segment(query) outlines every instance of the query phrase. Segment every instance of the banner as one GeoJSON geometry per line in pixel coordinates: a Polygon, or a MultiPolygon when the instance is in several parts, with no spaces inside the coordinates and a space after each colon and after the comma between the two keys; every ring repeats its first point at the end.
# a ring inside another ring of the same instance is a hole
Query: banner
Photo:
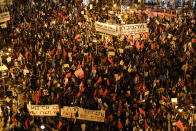
{"type": "Polygon", "coordinates": [[[105,111],[103,110],[90,110],[78,107],[70,107],[64,106],[61,110],[61,117],[70,118],[74,118],[84,120],[93,121],[100,122],[104,122],[105,118],[105,111]]]}
{"type": "Polygon", "coordinates": [[[59,111],[59,107],[56,103],[56,105],[34,105],[28,104],[27,107],[29,112],[31,116],[57,116],[57,114],[59,111]]]}
{"type": "Polygon", "coordinates": [[[108,34],[113,35],[118,35],[118,26],[107,24],[105,23],[95,22],[95,26],[96,30],[97,31],[108,34]]]}
{"type": "Polygon", "coordinates": [[[122,25],[120,27],[120,34],[123,35],[137,34],[148,33],[149,31],[148,27],[147,29],[147,24],[146,23],[142,23],[140,24],[136,24],[122,25]]]}
{"type": "Polygon", "coordinates": [[[10,20],[10,16],[9,12],[3,12],[5,13],[0,13],[0,23],[5,22],[9,20],[10,20]]]}

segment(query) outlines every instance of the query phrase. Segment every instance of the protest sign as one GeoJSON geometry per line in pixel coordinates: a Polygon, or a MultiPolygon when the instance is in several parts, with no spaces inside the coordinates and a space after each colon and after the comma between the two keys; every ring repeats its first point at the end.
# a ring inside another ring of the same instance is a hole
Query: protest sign
{"type": "Polygon", "coordinates": [[[61,110],[61,117],[70,118],[74,118],[84,120],[93,121],[100,122],[104,122],[105,116],[105,111],[103,110],[90,110],[78,107],[70,107],[64,106],[61,110]],[[78,114],[76,117],[76,113],[78,114]]]}
{"type": "Polygon", "coordinates": [[[113,35],[118,35],[118,26],[107,24],[105,23],[95,22],[95,26],[96,30],[97,31],[108,34],[113,35]]]}
{"type": "Polygon", "coordinates": [[[177,98],[171,98],[171,102],[173,103],[177,103],[177,98]]]}
{"type": "Polygon", "coordinates": [[[56,103],[56,105],[32,105],[28,104],[27,107],[29,112],[31,116],[57,116],[57,114],[59,111],[59,107],[56,103]]]}
{"type": "Polygon", "coordinates": [[[0,23],[5,22],[9,20],[10,20],[10,16],[9,12],[3,12],[5,13],[0,13],[0,23]]]}
{"type": "Polygon", "coordinates": [[[148,33],[149,31],[148,27],[147,29],[147,24],[146,23],[142,23],[140,24],[135,24],[121,25],[120,28],[120,34],[123,35],[137,34],[148,33]]]}

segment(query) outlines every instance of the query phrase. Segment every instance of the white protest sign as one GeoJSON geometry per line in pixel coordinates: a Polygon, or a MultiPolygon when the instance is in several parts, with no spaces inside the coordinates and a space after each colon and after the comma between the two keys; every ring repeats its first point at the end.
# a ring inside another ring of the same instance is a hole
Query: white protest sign
{"type": "Polygon", "coordinates": [[[31,116],[57,116],[57,114],[59,111],[59,107],[56,103],[56,105],[32,105],[28,104],[27,107],[29,112],[31,116]]]}
{"type": "Polygon", "coordinates": [[[95,22],[95,26],[96,30],[97,31],[108,34],[114,35],[118,35],[119,34],[118,31],[118,26],[107,24],[105,23],[95,22]]]}
{"type": "Polygon", "coordinates": [[[76,113],[77,112],[78,112],[78,116],[76,116],[77,119],[92,121],[100,122],[104,122],[105,118],[105,111],[103,110],[90,110],[82,108],[76,107],[70,107],[64,106],[61,110],[61,117],[70,118],[75,118],[76,113]]]}
{"type": "Polygon", "coordinates": [[[5,13],[0,13],[0,23],[5,22],[9,20],[10,20],[10,16],[9,12],[3,12],[5,13]]]}
{"type": "Polygon", "coordinates": [[[173,103],[177,103],[177,98],[171,98],[171,102],[173,103]]]}
{"type": "Polygon", "coordinates": [[[121,25],[120,28],[120,34],[123,35],[132,34],[147,33],[149,32],[149,30],[146,23],[141,23],[139,24],[135,24],[121,25]]]}

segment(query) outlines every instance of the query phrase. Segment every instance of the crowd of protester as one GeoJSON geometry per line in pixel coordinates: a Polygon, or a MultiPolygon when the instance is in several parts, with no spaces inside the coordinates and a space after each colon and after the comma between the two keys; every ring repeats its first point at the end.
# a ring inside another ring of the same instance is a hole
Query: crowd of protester
{"type": "Polygon", "coordinates": [[[81,1],[75,0],[66,1],[60,0],[57,4],[49,0],[34,0],[25,5],[21,5],[16,1],[9,7],[5,10],[9,11],[11,18],[7,23],[7,28],[3,29],[2,38],[6,44],[10,45],[11,49],[11,62],[3,61],[9,68],[9,80],[12,86],[21,85],[21,87],[17,87],[20,93],[25,93],[24,100],[19,107],[18,112],[14,113],[2,107],[5,129],[9,118],[9,124],[12,124],[15,130],[19,129],[34,130],[35,125],[46,124],[53,128],[72,130],[130,130],[148,129],[154,130],[158,129],[163,130],[177,130],[176,126],[171,123],[181,121],[185,129],[189,127],[191,114],[188,109],[193,102],[192,94],[195,86],[195,65],[194,50],[191,44],[191,40],[195,38],[195,23],[191,22],[195,16],[167,17],[161,16],[151,17],[142,12],[135,12],[131,14],[123,21],[127,24],[144,23],[148,23],[149,35],[147,39],[141,40],[136,40],[126,37],[110,36],[96,32],[94,25],[95,21],[106,22],[111,20],[118,24],[122,24],[122,19],[117,15],[119,11],[114,11],[114,15],[109,13],[111,9],[110,7],[100,8],[100,2],[91,9],[82,5],[81,1]],[[32,117],[28,112],[27,103],[43,105],[57,104],[61,107],[66,106],[76,106],[93,110],[106,110],[104,123],[79,120],[73,121],[69,119],[58,117],[32,117]],[[187,108],[185,113],[179,113],[171,101],[171,98],[177,98],[179,107],[187,108]],[[78,77],[75,76],[75,71],[81,68],[85,74],[78,77]],[[115,56],[108,56],[108,53],[111,48],[115,52],[115,56]],[[48,95],[44,95],[44,90],[48,90],[48,95]],[[63,124],[59,127],[59,121],[63,124]]]}

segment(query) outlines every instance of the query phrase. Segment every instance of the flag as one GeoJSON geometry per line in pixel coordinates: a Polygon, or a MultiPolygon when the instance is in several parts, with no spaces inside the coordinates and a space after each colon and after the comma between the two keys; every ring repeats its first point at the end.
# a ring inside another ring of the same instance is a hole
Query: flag
{"type": "Polygon", "coordinates": [[[84,67],[84,63],[85,63],[84,57],[83,56],[82,67],[84,67]]]}
{"type": "Polygon", "coordinates": [[[144,58],[144,64],[146,64],[146,58],[144,58]]]}
{"type": "Polygon", "coordinates": [[[57,56],[59,53],[57,49],[56,54],[57,56]]]}
{"type": "Polygon", "coordinates": [[[77,97],[78,99],[81,95],[81,92],[78,92],[77,97]]]}
{"type": "Polygon", "coordinates": [[[90,52],[89,58],[91,62],[92,57],[90,52]]]}
{"type": "Polygon", "coordinates": [[[144,83],[143,86],[143,90],[146,90],[146,87],[144,83]]]}
{"type": "Polygon", "coordinates": [[[49,79],[48,86],[49,88],[50,86],[50,81],[49,79]]]}
{"type": "Polygon", "coordinates": [[[85,88],[83,86],[81,89],[82,94],[84,92],[85,88]]]}
{"type": "Polygon", "coordinates": [[[134,115],[133,120],[137,120],[138,115],[136,111],[135,117],[134,115]]]}
{"type": "Polygon", "coordinates": [[[122,112],[122,105],[123,104],[119,103],[118,111],[122,112]]]}
{"type": "Polygon", "coordinates": [[[145,117],[145,111],[143,109],[139,108],[140,115],[141,114],[143,114],[145,117]]]}
{"type": "Polygon", "coordinates": [[[136,45],[135,45],[138,50],[140,49],[140,44],[138,40],[137,39],[136,45]]]}
{"type": "Polygon", "coordinates": [[[64,40],[62,38],[62,43],[64,46],[64,40]]]}
{"type": "Polygon", "coordinates": [[[28,50],[25,54],[25,58],[28,59],[28,50]]]}
{"type": "Polygon", "coordinates": [[[141,50],[143,50],[144,44],[143,42],[141,46],[140,45],[141,50]]]}
{"type": "Polygon", "coordinates": [[[67,126],[67,131],[69,131],[69,123],[67,126]]]}
{"type": "Polygon", "coordinates": [[[103,94],[104,98],[106,96],[108,91],[107,92],[107,87],[103,94]]]}
{"type": "Polygon", "coordinates": [[[137,96],[140,92],[140,91],[139,89],[137,92],[137,96]]]}
{"type": "Polygon", "coordinates": [[[181,83],[182,88],[184,85],[184,80],[182,78],[181,83]]]}
{"type": "Polygon", "coordinates": [[[132,41],[130,41],[130,46],[133,46],[134,44],[134,42],[132,41]]]}
{"type": "Polygon", "coordinates": [[[96,69],[95,68],[92,64],[92,71],[96,69]]]}
{"type": "Polygon", "coordinates": [[[80,69],[81,67],[80,62],[77,67],[77,69],[80,69]]]}
{"type": "Polygon", "coordinates": [[[32,52],[32,46],[30,44],[30,49],[32,52]]]}
{"type": "Polygon", "coordinates": [[[147,121],[145,118],[145,130],[148,128],[147,121]]]}
{"type": "Polygon", "coordinates": [[[80,84],[80,87],[84,87],[84,85],[83,80],[80,84]]]}
{"type": "Polygon", "coordinates": [[[110,62],[111,65],[113,63],[113,59],[108,57],[108,61],[110,62]]]}
{"type": "Polygon", "coordinates": [[[53,55],[55,50],[55,49],[54,48],[51,52],[53,55]]]}
{"type": "Polygon", "coordinates": [[[72,73],[71,75],[71,71],[70,73],[66,74],[66,78],[67,78],[71,77],[72,73]]]}
{"type": "Polygon", "coordinates": [[[161,34],[162,32],[163,31],[161,25],[159,31],[161,34]]]}
{"type": "Polygon", "coordinates": [[[113,95],[113,101],[117,100],[116,99],[115,96],[117,95],[113,95]]]}
{"type": "Polygon", "coordinates": [[[108,46],[107,42],[106,44],[105,42],[105,48],[109,47],[108,46]]]}
{"type": "Polygon", "coordinates": [[[100,91],[100,95],[103,95],[103,91],[101,87],[100,91]]]}
{"type": "Polygon", "coordinates": [[[96,97],[97,93],[97,88],[94,92],[93,96],[96,97]]]}
{"type": "Polygon", "coordinates": [[[120,77],[121,79],[123,76],[123,72],[121,72],[120,77]]]}
{"type": "Polygon", "coordinates": [[[154,110],[153,111],[152,109],[151,114],[154,115],[154,110]]]}
{"type": "Polygon", "coordinates": [[[177,127],[181,129],[179,130],[183,130],[184,128],[184,127],[181,121],[179,119],[178,122],[176,124],[177,127]]]}
{"type": "Polygon", "coordinates": [[[79,78],[82,79],[84,78],[84,73],[83,73],[79,75],[79,78]]]}
{"type": "Polygon", "coordinates": [[[74,44],[73,51],[74,53],[76,50],[76,46],[74,44]]]}
{"type": "Polygon", "coordinates": [[[113,119],[113,115],[111,113],[110,117],[110,121],[114,120],[113,119]]]}
{"type": "Polygon", "coordinates": [[[154,44],[151,44],[151,50],[154,50],[155,46],[154,44]]]}
{"type": "Polygon", "coordinates": [[[122,128],[122,124],[119,118],[118,123],[118,129],[122,129],[123,127],[122,128]]]}
{"type": "Polygon", "coordinates": [[[157,111],[157,114],[160,113],[160,107],[157,111]]]}
{"type": "Polygon", "coordinates": [[[192,46],[190,49],[193,54],[195,51],[192,46]]]}
{"type": "Polygon", "coordinates": [[[140,89],[142,87],[142,83],[140,83],[139,85],[140,89]]]}
{"type": "Polygon", "coordinates": [[[36,102],[37,104],[40,103],[39,97],[41,96],[41,88],[36,95],[36,102]]]}
{"type": "Polygon", "coordinates": [[[62,19],[63,15],[61,11],[59,14],[59,18],[60,16],[62,19]]]}
{"type": "Polygon", "coordinates": [[[167,103],[169,101],[167,97],[166,99],[166,97],[162,95],[162,99],[164,99],[167,103]]]}
{"type": "Polygon", "coordinates": [[[28,119],[27,121],[26,119],[25,124],[26,129],[28,129],[28,119]]]}
{"type": "Polygon", "coordinates": [[[59,99],[59,93],[57,93],[57,99],[59,99]]]}
{"type": "Polygon", "coordinates": [[[79,35],[76,35],[74,39],[75,39],[75,40],[79,38],[79,35]]]}
{"type": "Polygon", "coordinates": [[[65,58],[67,53],[66,52],[64,48],[63,53],[64,58],[65,58]]]}
{"type": "Polygon", "coordinates": [[[110,83],[108,78],[107,81],[107,85],[110,86],[110,83]]]}
{"type": "Polygon", "coordinates": [[[58,128],[60,129],[62,125],[62,122],[60,120],[59,123],[58,128]]]}
{"type": "Polygon", "coordinates": [[[111,35],[110,40],[112,43],[113,41],[112,36],[111,35]]]}
{"type": "Polygon", "coordinates": [[[12,122],[15,126],[16,125],[16,121],[14,117],[14,115],[12,115],[12,122]]]}
{"type": "Polygon", "coordinates": [[[102,80],[101,76],[100,76],[96,83],[97,84],[99,84],[102,80]]]}

